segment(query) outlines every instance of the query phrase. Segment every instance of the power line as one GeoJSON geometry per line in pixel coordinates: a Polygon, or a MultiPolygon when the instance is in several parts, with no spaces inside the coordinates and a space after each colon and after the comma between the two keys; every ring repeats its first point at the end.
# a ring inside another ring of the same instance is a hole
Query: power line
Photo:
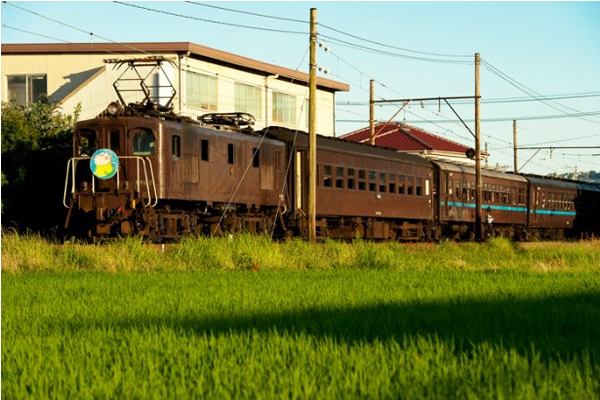
{"type": "Polygon", "coordinates": [[[374,54],[389,56],[397,58],[406,59],[417,61],[422,61],[438,63],[450,64],[467,65],[473,63],[469,61],[452,60],[448,60],[429,58],[414,56],[375,49],[368,47],[352,43],[342,40],[321,34],[318,35],[318,36],[326,39],[333,43],[337,44],[344,47],[349,47],[358,50],[374,54]]]}
{"type": "MultiPolygon", "coordinates": [[[[101,36],[66,23],[49,17],[16,5],[12,2],[10,3],[4,2],[4,3],[21,10],[30,13],[39,17],[70,28],[89,35],[92,37],[94,36],[106,41],[121,45],[130,49],[134,50],[135,52],[139,52],[143,54],[150,54],[132,46],[128,45],[124,43],[120,43],[105,37],[101,36]]],[[[37,34],[39,36],[45,36],[41,35],[37,34]]]]}
{"type": "MultiPolygon", "coordinates": [[[[318,26],[322,27],[343,35],[372,44],[393,49],[411,53],[440,57],[459,58],[469,58],[473,56],[469,55],[460,55],[436,53],[413,50],[383,43],[360,37],[318,22],[318,26]]],[[[296,23],[309,24],[309,21],[277,16],[263,14],[239,10],[217,6],[210,4],[196,2],[190,1],[186,2],[195,5],[217,9],[230,12],[277,20],[296,23]]]]}
{"type": "MultiPolygon", "coordinates": [[[[487,118],[479,120],[482,122],[503,122],[517,120],[521,121],[526,120],[533,120],[554,119],[574,117],[585,116],[591,116],[600,115],[600,111],[594,111],[592,112],[583,113],[577,114],[567,115],[563,114],[553,115],[523,116],[519,117],[509,117],[487,118]]],[[[431,122],[440,123],[454,123],[458,120],[436,120],[431,122]]],[[[344,122],[361,122],[363,121],[341,120],[337,121],[344,122]]],[[[464,122],[474,122],[474,119],[465,119],[464,122]]],[[[416,121],[412,121],[409,123],[413,123],[416,121]]]]}
{"type": "Polygon", "coordinates": [[[551,100],[520,83],[486,61],[482,59],[482,63],[487,66],[490,71],[516,88],[531,97],[544,103],[550,107],[565,114],[570,115],[595,124],[600,124],[600,122],[591,120],[583,117],[587,114],[580,111],[564,105],[553,100],[551,100]],[[567,109],[575,112],[574,114],[564,110],[567,109]]]}
{"type": "Polygon", "coordinates": [[[231,12],[260,17],[278,20],[290,22],[293,22],[307,24],[311,23],[308,21],[289,18],[268,15],[250,12],[238,10],[217,6],[210,4],[202,3],[191,1],[186,1],[187,3],[195,5],[200,6],[217,9],[231,12]]]}
{"type": "MultiPolygon", "coordinates": [[[[528,102],[539,101],[539,99],[528,97],[512,97],[508,98],[499,98],[481,99],[481,104],[491,104],[514,103],[528,102]]],[[[582,93],[550,95],[544,96],[544,97],[552,100],[573,99],[577,99],[595,97],[600,97],[600,92],[586,92],[582,93]]],[[[369,101],[356,101],[352,102],[346,101],[348,102],[336,102],[336,105],[361,106],[368,105],[369,101]]],[[[453,101],[453,105],[473,105],[472,101],[461,100],[453,101]]],[[[423,104],[434,104],[434,102],[428,101],[424,101],[423,104]]]]}
{"type": "Polygon", "coordinates": [[[114,1],[114,3],[119,4],[126,6],[162,14],[167,15],[188,19],[210,23],[214,24],[234,27],[248,29],[265,31],[270,32],[304,35],[308,36],[308,32],[293,31],[287,30],[281,30],[247,25],[230,23],[221,21],[217,21],[213,20],[186,15],[160,10],[150,8],[137,5],[138,4],[131,4],[119,1],[114,1]]]}
{"type": "Polygon", "coordinates": [[[65,43],[73,44],[73,43],[66,40],[61,39],[41,34],[30,31],[17,28],[4,24],[2,24],[2,28],[3,27],[17,31],[18,31],[36,36],[42,37],[53,40],[59,41],[65,43]]]}

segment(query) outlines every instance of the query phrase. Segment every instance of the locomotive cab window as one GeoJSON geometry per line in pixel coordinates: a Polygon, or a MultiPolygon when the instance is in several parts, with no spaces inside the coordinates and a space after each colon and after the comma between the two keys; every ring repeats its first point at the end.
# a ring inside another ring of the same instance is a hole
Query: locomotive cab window
{"type": "Polygon", "coordinates": [[[83,129],[78,131],[79,149],[79,155],[84,155],[91,156],[96,150],[96,138],[97,136],[94,130],[87,129],[83,129]]]}
{"type": "Polygon", "coordinates": [[[137,128],[130,131],[130,135],[132,136],[133,150],[133,154],[139,156],[150,155],[154,154],[155,150],[155,139],[153,134],[151,130],[144,128],[137,128]]]}
{"type": "Polygon", "coordinates": [[[260,167],[260,150],[257,148],[253,148],[252,151],[253,161],[252,163],[254,168],[256,168],[260,167]]]}

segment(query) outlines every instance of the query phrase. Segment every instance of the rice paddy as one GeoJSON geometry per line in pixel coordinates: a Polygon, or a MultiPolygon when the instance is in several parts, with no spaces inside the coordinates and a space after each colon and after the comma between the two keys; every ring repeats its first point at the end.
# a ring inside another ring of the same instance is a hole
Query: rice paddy
{"type": "Polygon", "coordinates": [[[597,242],[521,246],[499,239],[484,245],[446,243],[436,246],[409,247],[390,244],[328,242],[314,247],[300,240],[276,244],[266,239],[241,236],[230,239],[192,239],[164,250],[132,239],[106,246],[87,246],[75,243],[53,247],[37,237],[2,237],[2,397],[9,399],[71,398],[94,399],[134,398],[377,399],[557,398],[597,399],[600,395],[600,246],[597,242]]]}

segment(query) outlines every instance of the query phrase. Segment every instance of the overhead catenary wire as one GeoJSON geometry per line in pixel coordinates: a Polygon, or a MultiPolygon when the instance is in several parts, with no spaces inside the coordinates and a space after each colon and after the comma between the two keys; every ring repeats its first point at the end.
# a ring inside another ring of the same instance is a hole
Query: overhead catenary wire
{"type": "Polygon", "coordinates": [[[307,32],[296,31],[267,28],[263,27],[240,24],[232,23],[221,21],[212,20],[204,18],[197,17],[151,8],[129,3],[118,1],[114,1],[114,3],[119,4],[126,6],[148,11],[165,15],[175,16],[175,17],[199,21],[214,24],[227,26],[248,29],[264,31],[270,32],[291,34],[300,35],[304,35],[308,36],[307,32]]]}
{"type": "MultiPolygon", "coordinates": [[[[419,54],[433,56],[455,58],[468,58],[473,57],[470,55],[465,55],[447,54],[431,52],[427,52],[409,49],[387,44],[380,42],[364,38],[354,34],[349,33],[322,23],[317,23],[318,27],[322,27],[343,35],[351,37],[355,39],[379,46],[416,54],[419,54]]],[[[217,9],[230,12],[259,17],[283,21],[286,22],[292,22],[304,24],[309,24],[309,21],[296,19],[285,17],[269,15],[218,6],[215,5],[191,1],[186,2],[195,5],[217,9]]]]}
{"type": "Polygon", "coordinates": [[[529,96],[540,101],[550,107],[567,115],[581,119],[594,124],[600,124],[600,121],[592,120],[584,117],[598,115],[596,114],[582,112],[571,107],[566,106],[551,99],[549,99],[515,80],[485,60],[481,62],[493,73],[508,83],[529,96]],[[570,112],[565,110],[570,110],[570,112]]]}
{"type": "MultiPolygon", "coordinates": [[[[9,2],[11,3],[5,1],[4,3],[21,10],[39,17],[78,31],[87,35],[94,38],[94,36],[106,41],[123,46],[137,52],[148,55],[148,53],[140,49],[134,47],[126,43],[117,42],[113,40],[103,36],[98,35],[75,26],[64,22],[41,14],[36,12],[14,4],[14,2],[9,2]]],[[[42,34],[38,36],[43,36],[42,34]]]]}

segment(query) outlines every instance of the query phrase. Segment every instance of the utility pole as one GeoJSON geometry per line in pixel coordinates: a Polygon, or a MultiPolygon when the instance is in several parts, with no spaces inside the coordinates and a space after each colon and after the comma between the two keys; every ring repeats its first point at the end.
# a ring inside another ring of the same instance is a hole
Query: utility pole
{"type": "Polygon", "coordinates": [[[514,173],[518,173],[517,151],[517,129],[516,120],[513,120],[513,140],[514,160],[514,173]]]}
{"type": "Polygon", "coordinates": [[[488,142],[485,142],[485,153],[487,156],[485,159],[485,167],[488,167],[488,160],[489,156],[488,149],[488,142]]]}
{"type": "Polygon", "coordinates": [[[375,119],[374,98],[375,94],[374,93],[374,81],[372,78],[370,81],[370,137],[370,145],[375,146],[375,119]]]}
{"type": "Polygon", "coordinates": [[[317,8],[311,8],[310,13],[310,58],[309,95],[309,143],[308,166],[309,172],[308,195],[308,238],[311,243],[316,242],[316,154],[316,85],[316,73],[317,69],[316,56],[317,32],[316,17],[317,19],[317,8]]]}
{"type": "Polygon", "coordinates": [[[483,238],[482,231],[482,188],[481,165],[480,125],[480,76],[479,72],[480,64],[480,54],[476,52],[475,57],[475,147],[476,169],[476,191],[475,195],[476,199],[475,232],[477,242],[481,242],[483,238]]]}

